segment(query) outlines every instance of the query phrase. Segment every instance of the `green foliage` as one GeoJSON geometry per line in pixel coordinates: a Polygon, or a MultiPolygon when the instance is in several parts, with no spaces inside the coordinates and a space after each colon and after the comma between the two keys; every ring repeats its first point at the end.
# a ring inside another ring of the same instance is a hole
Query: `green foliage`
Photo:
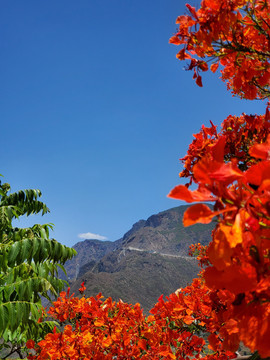
{"type": "Polygon", "coordinates": [[[14,342],[19,349],[30,338],[37,340],[54,327],[54,322],[50,321],[39,323],[38,319],[42,316],[41,296],[50,300],[51,296],[56,296],[64,287],[66,282],[57,277],[59,268],[65,271],[62,265],[76,254],[75,250],[67,247],[49,238],[49,229],[53,228],[51,224],[37,225],[27,228],[12,227],[12,220],[23,215],[40,214],[44,215],[49,212],[48,207],[40,200],[41,190],[21,190],[15,193],[9,193],[10,185],[0,183],[0,338],[4,339],[0,346],[0,350],[9,344],[14,349],[14,342]]]}

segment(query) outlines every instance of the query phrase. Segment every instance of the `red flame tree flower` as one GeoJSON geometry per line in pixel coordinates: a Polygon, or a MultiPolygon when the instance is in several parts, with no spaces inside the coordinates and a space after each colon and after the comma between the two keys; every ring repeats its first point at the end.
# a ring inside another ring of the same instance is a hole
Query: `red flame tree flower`
{"type": "MultiPolygon", "coordinates": [[[[270,357],[270,141],[269,129],[270,125],[269,106],[264,115],[254,115],[228,116],[222,124],[220,133],[212,123],[210,127],[203,126],[190,145],[187,154],[182,160],[184,168],[179,177],[188,178],[187,185],[177,185],[168,196],[191,203],[196,202],[184,214],[183,221],[185,226],[217,220],[209,247],[194,244],[191,250],[197,257],[203,269],[199,277],[188,286],[172,294],[165,300],[161,296],[147,318],[138,304],[133,306],[122,302],[113,302],[111,298],[102,301],[101,296],[79,299],[63,291],[48,313],[65,327],[61,331],[56,329],[36,345],[30,340],[26,343],[33,353],[27,358],[40,360],[63,359],[155,359],[186,359],[225,360],[234,358],[241,341],[261,358],[270,357]],[[203,203],[209,201],[214,203],[213,209],[203,203]],[[192,183],[198,187],[194,190],[189,190],[192,183]]],[[[201,73],[209,69],[214,73],[220,68],[222,78],[234,95],[249,99],[269,99],[270,68],[269,64],[270,46],[270,0],[203,0],[198,10],[187,4],[188,14],[177,17],[178,32],[170,39],[171,43],[182,46],[176,58],[189,61],[188,69],[193,70],[197,85],[202,86],[201,73]]],[[[83,282],[80,289],[81,295],[86,290],[83,282]]]]}
{"type": "Polygon", "coordinates": [[[212,72],[216,72],[220,65],[222,79],[227,83],[227,87],[231,90],[233,94],[247,99],[268,98],[270,93],[269,85],[270,81],[270,66],[269,62],[270,52],[270,28],[269,23],[270,11],[269,0],[203,0],[198,10],[188,4],[186,6],[190,14],[177,17],[176,23],[180,25],[178,32],[170,39],[171,43],[181,46],[181,50],[176,54],[179,60],[191,59],[187,70],[193,70],[197,85],[202,86],[201,72],[209,70],[208,62],[212,72]]]}
{"type": "MultiPolygon", "coordinates": [[[[261,357],[270,357],[269,341],[270,335],[270,195],[270,138],[269,133],[270,119],[268,106],[264,115],[254,115],[228,116],[222,124],[221,130],[218,134],[212,122],[209,128],[203,126],[189,147],[187,155],[182,160],[184,168],[179,176],[190,179],[186,185],[178,185],[169,193],[170,197],[191,202],[214,201],[214,210],[210,209],[207,205],[198,203],[187,210],[183,218],[184,225],[188,226],[198,222],[209,223],[216,217],[217,221],[210,245],[199,259],[206,265],[203,275],[207,286],[213,291],[226,290],[234,299],[226,311],[226,321],[218,331],[223,340],[223,347],[235,351],[241,341],[253,351],[258,350],[261,357]],[[192,191],[188,188],[193,183],[198,185],[197,189],[192,191]]],[[[260,99],[269,98],[270,70],[269,64],[270,34],[270,2],[261,0],[204,0],[198,10],[187,4],[189,15],[178,17],[179,31],[171,38],[171,42],[182,47],[177,56],[180,60],[190,60],[188,69],[193,70],[197,84],[201,86],[200,72],[209,70],[207,63],[211,63],[210,69],[215,72],[220,65],[222,78],[234,94],[247,99],[260,99]]]]}

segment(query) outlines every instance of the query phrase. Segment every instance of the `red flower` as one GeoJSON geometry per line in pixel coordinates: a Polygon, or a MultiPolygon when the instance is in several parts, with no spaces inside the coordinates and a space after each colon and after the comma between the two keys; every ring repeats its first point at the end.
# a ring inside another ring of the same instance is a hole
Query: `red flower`
{"type": "Polygon", "coordinates": [[[31,339],[26,342],[26,347],[29,349],[34,349],[35,345],[35,342],[31,339]]]}
{"type": "Polygon", "coordinates": [[[84,287],[85,282],[82,282],[81,285],[80,289],[79,287],[79,291],[82,295],[86,289],[85,285],[84,287]]]}

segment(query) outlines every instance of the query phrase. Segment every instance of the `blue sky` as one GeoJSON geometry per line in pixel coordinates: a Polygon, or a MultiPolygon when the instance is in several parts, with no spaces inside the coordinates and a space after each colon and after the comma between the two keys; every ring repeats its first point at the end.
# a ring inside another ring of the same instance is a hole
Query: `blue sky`
{"type": "MultiPolygon", "coordinates": [[[[119,239],[138,219],[145,219],[153,214],[182,204],[166,197],[171,188],[180,183],[178,176],[181,167],[178,159],[185,155],[193,133],[198,132],[202,124],[208,125],[210,119],[217,125],[230,114],[253,113],[263,113],[266,105],[261,102],[240,100],[232,97],[216,74],[208,74],[203,77],[204,88],[197,87],[192,79],[192,74],[183,70],[185,63],[176,60],[177,47],[168,43],[169,38],[176,31],[175,18],[185,12],[184,2],[173,0],[89,0],[27,1],[15,0],[2,2],[0,18],[1,34],[1,84],[0,88],[1,138],[1,174],[5,175],[2,181],[10,183],[13,191],[28,188],[40,188],[43,194],[42,198],[52,211],[49,215],[21,220],[19,226],[26,226],[36,222],[55,223],[55,229],[51,236],[70,247],[82,239],[77,235],[90,233],[99,235],[113,241],[119,239]]],[[[198,5],[199,1],[192,1],[192,5],[198,5]]]]}

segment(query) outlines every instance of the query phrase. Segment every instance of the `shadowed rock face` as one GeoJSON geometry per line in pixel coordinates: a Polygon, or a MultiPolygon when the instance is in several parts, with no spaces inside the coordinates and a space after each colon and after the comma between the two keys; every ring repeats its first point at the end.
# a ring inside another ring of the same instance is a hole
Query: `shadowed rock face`
{"type": "Polygon", "coordinates": [[[117,246],[118,242],[116,240],[115,242],[95,240],[85,240],[80,242],[79,242],[73,247],[77,252],[77,256],[70,260],[66,262],[65,267],[67,273],[67,277],[70,282],[75,281],[81,272],[85,272],[91,269],[91,264],[93,267],[95,263],[108,253],[114,250],[117,246]]]}
{"type": "Polygon", "coordinates": [[[78,243],[74,247],[79,254],[66,265],[69,278],[74,279],[71,283],[71,290],[77,294],[82,281],[86,281],[86,296],[93,296],[100,292],[106,297],[110,296],[115,300],[121,299],[126,302],[133,303],[139,302],[147,313],[161,294],[168,295],[178,288],[183,287],[197,275],[199,269],[195,260],[187,256],[190,244],[199,242],[206,245],[211,238],[212,224],[205,225],[199,224],[186,228],[182,226],[182,218],[187,206],[180,206],[151,216],[146,220],[139,220],[120,240],[113,242],[106,242],[94,240],[88,240],[78,243]]]}

